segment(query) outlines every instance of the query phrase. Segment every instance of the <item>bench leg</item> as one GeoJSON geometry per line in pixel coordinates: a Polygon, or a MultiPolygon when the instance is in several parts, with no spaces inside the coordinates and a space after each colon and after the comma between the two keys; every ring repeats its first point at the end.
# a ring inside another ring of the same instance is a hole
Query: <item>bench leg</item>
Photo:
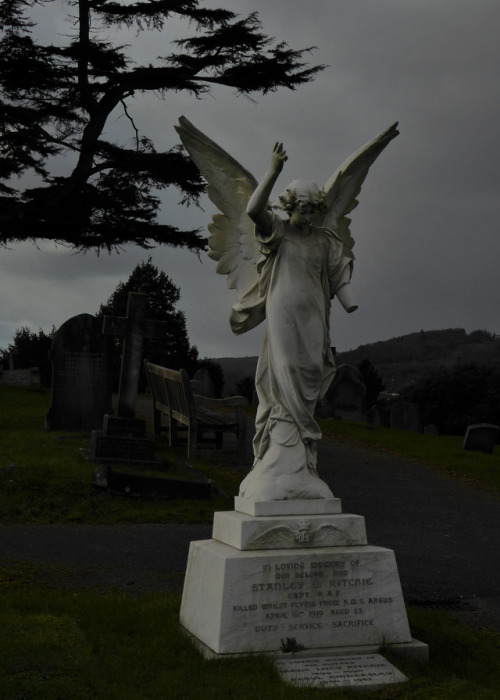
{"type": "Polygon", "coordinates": [[[198,456],[198,442],[197,427],[190,424],[188,427],[188,440],[187,453],[188,459],[196,460],[198,456]]]}
{"type": "Polygon", "coordinates": [[[176,447],[178,444],[177,422],[170,414],[168,418],[169,434],[169,447],[176,447]]]}
{"type": "Polygon", "coordinates": [[[215,446],[217,450],[222,450],[223,448],[223,432],[216,429],[215,434],[215,446]]]}
{"type": "Polygon", "coordinates": [[[160,435],[161,431],[161,413],[158,409],[154,408],[153,409],[153,432],[155,436],[156,436],[160,435]]]}

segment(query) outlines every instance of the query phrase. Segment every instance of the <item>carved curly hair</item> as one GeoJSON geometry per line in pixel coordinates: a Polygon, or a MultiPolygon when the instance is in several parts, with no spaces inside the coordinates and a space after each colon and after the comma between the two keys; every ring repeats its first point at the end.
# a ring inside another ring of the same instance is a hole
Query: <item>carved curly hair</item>
{"type": "Polygon", "coordinates": [[[273,208],[282,210],[291,216],[299,201],[308,202],[312,204],[319,210],[326,210],[326,193],[313,182],[303,181],[293,181],[281,195],[279,195],[276,201],[273,205],[273,208]]]}

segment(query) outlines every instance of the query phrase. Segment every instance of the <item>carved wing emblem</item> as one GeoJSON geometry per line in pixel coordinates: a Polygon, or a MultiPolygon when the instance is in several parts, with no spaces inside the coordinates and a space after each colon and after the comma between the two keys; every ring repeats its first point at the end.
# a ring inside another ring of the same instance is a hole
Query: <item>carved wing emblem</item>
{"type": "Polygon", "coordinates": [[[357,541],[349,536],[348,532],[331,524],[324,524],[312,529],[310,520],[302,520],[298,522],[296,527],[292,527],[284,525],[277,525],[270,528],[261,533],[252,539],[248,544],[253,548],[287,548],[301,546],[312,546],[316,547],[348,545],[357,543],[357,541]]]}
{"type": "Polygon", "coordinates": [[[315,546],[333,546],[354,544],[357,542],[349,537],[348,533],[344,530],[336,527],[330,524],[325,524],[320,526],[311,532],[311,536],[315,546]]]}
{"type": "Polygon", "coordinates": [[[296,530],[290,527],[282,525],[278,525],[270,528],[251,540],[250,544],[255,548],[272,546],[278,548],[280,547],[285,548],[293,546],[296,530]]]}

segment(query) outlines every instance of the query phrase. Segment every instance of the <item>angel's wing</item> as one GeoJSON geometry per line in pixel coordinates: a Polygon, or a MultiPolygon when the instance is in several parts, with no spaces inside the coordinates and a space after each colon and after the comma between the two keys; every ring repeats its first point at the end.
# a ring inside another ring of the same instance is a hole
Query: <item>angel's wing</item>
{"type": "Polygon", "coordinates": [[[185,117],[180,117],[179,124],[175,127],[185,148],[207,182],[207,194],[221,213],[215,215],[208,227],[210,233],[209,242],[209,257],[217,261],[216,271],[220,274],[227,275],[227,283],[229,288],[237,290],[240,297],[259,279],[256,265],[260,257],[259,246],[254,235],[254,224],[246,213],[246,207],[249,199],[257,185],[256,179],[231,156],[204,134],[193,126],[185,117]]]}
{"type": "Polygon", "coordinates": [[[341,238],[344,243],[346,255],[351,252],[354,243],[349,230],[350,220],[347,216],[358,204],[357,198],[369,169],[379,155],[385,148],[399,133],[396,122],[372,141],[367,144],[348,158],[344,162],[332,176],[323,188],[326,194],[326,210],[317,214],[313,223],[319,227],[325,227],[333,231],[341,238]]]}

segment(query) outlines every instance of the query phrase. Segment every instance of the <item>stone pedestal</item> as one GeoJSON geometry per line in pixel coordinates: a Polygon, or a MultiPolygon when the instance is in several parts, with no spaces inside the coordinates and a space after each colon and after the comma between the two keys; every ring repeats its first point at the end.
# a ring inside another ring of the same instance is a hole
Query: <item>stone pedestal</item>
{"type": "Polygon", "coordinates": [[[427,658],[427,646],[411,638],[394,552],[388,549],[367,544],[364,520],[361,516],[341,513],[340,499],[309,501],[277,501],[269,503],[250,503],[238,497],[235,511],[215,513],[212,540],[191,542],[180,614],[181,624],[209,657],[226,654],[270,653],[282,657],[287,650],[310,656],[375,653],[381,646],[388,646],[422,660],[427,658]]]}
{"type": "Polygon", "coordinates": [[[89,456],[92,461],[104,464],[128,464],[136,466],[158,466],[159,462],[155,457],[155,440],[145,437],[146,421],[133,418],[124,418],[107,415],[104,418],[103,430],[94,430],[91,434],[90,451],[89,456]]]}

